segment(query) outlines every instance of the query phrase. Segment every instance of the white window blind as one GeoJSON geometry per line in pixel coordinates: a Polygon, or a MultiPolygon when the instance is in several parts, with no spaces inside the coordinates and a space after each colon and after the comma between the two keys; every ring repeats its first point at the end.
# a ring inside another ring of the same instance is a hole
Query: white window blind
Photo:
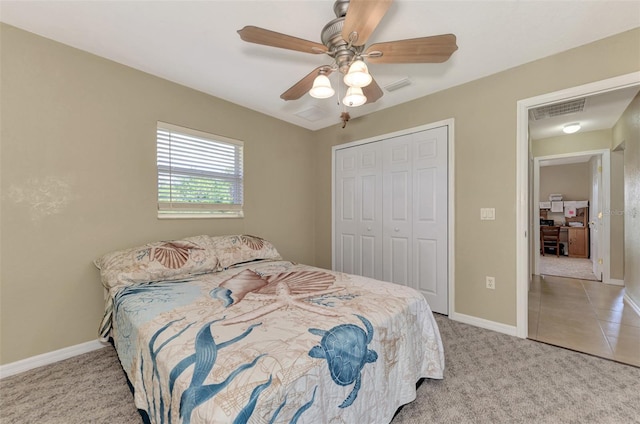
{"type": "Polygon", "coordinates": [[[158,216],[162,218],[207,217],[243,217],[243,142],[180,127],[158,121],[157,130],[158,211],[158,216]]]}

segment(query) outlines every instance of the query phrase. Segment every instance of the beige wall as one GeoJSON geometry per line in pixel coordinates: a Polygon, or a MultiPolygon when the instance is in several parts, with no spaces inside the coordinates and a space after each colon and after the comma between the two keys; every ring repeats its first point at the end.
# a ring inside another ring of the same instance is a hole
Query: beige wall
{"type": "Polygon", "coordinates": [[[331,266],[331,146],[347,142],[367,138],[450,118],[455,118],[455,312],[515,326],[516,322],[516,136],[516,121],[517,101],[539,95],[640,70],[640,28],[630,31],[453,88],[360,118],[352,119],[344,130],[336,126],[316,132],[316,175],[317,185],[316,264],[323,266],[331,266]],[[496,207],[496,221],[479,221],[480,207],[496,207]],[[485,289],[486,275],[496,276],[496,290],[485,289]]]}
{"type": "Polygon", "coordinates": [[[0,363],[7,363],[95,339],[103,308],[102,287],[92,261],[103,253],[152,241],[202,234],[250,233],[272,240],[283,256],[299,262],[314,264],[314,205],[312,169],[314,163],[311,132],[184,87],[2,24],[0,28],[1,46],[1,216],[0,324],[2,345],[0,363]],[[156,216],[155,121],[168,122],[245,141],[245,219],[158,220],[156,216]]]}
{"type": "Polygon", "coordinates": [[[624,151],[611,151],[611,180],[610,207],[609,211],[604,211],[605,213],[609,212],[610,216],[610,278],[621,281],[624,281],[624,151]]]}
{"type": "Polygon", "coordinates": [[[624,143],[624,220],[625,265],[624,280],[626,293],[636,305],[640,305],[640,95],[637,95],[613,128],[613,147],[617,147],[624,143]]]}
{"type": "Polygon", "coordinates": [[[588,161],[583,163],[548,166],[540,167],[540,201],[547,201],[550,194],[558,193],[563,195],[563,200],[589,200],[591,196],[591,182],[590,165],[588,161]]]}
{"type": "Polygon", "coordinates": [[[580,132],[572,134],[535,140],[531,141],[533,157],[538,157],[556,155],[606,149],[611,149],[612,130],[601,130],[586,132],[580,132]]]}

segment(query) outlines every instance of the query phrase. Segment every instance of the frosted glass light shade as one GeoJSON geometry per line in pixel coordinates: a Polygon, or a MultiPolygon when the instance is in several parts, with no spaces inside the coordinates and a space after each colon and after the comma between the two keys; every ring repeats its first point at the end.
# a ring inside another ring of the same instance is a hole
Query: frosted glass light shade
{"type": "Polygon", "coordinates": [[[576,132],[580,130],[581,126],[579,123],[571,123],[573,124],[568,124],[563,127],[563,132],[567,134],[571,134],[576,132]]]}
{"type": "Polygon", "coordinates": [[[347,92],[343,100],[343,104],[350,107],[355,107],[360,106],[366,103],[367,99],[364,95],[361,88],[357,87],[350,87],[347,92]]]}
{"type": "Polygon", "coordinates": [[[367,86],[372,82],[372,78],[368,71],[367,65],[361,60],[355,60],[351,65],[347,73],[343,79],[345,84],[350,87],[363,87],[367,86]]]}
{"type": "Polygon", "coordinates": [[[330,81],[326,75],[320,74],[315,79],[312,87],[309,93],[312,97],[322,99],[331,97],[335,92],[331,85],[330,81]]]}

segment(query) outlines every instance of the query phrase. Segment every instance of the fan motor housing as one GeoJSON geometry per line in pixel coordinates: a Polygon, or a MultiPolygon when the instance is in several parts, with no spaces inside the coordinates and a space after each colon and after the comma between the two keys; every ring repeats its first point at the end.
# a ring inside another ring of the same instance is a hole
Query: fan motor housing
{"type": "Polygon", "coordinates": [[[321,33],[321,42],[331,50],[336,47],[340,44],[346,44],[346,42],[342,37],[342,31],[344,24],[345,17],[339,17],[332,20],[325,25],[321,33]]]}
{"type": "Polygon", "coordinates": [[[349,6],[349,0],[337,0],[334,4],[333,9],[336,16],[337,17],[345,17],[349,6]]]}
{"type": "Polygon", "coordinates": [[[321,33],[321,41],[327,48],[329,53],[335,60],[337,66],[341,73],[346,74],[348,71],[349,66],[355,57],[359,54],[363,47],[350,46],[342,37],[342,30],[344,25],[345,17],[341,16],[334,19],[325,25],[321,33]]]}

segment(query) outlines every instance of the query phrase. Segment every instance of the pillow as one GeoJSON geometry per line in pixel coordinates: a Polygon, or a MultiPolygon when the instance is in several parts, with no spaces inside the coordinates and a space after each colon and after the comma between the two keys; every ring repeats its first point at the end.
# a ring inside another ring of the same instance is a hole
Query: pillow
{"type": "Polygon", "coordinates": [[[282,260],[281,256],[270,242],[258,237],[249,235],[239,235],[217,236],[201,235],[178,240],[156,242],[133,248],[109,253],[93,262],[100,269],[102,282],[107,289],[141,283],[185,278],[191,275],[220,271],[239,264],[260,260],[282,260]]]}
{"type": "Polygon", "coordinates": [[[106,289],[111,289],[116,287],[148,282],[183,278],[192,275],[215,271],[219,269],[219,262],[209,236],[196,236],[181,240],[165,241],[150,243],[142,246],[109,253],[94,261],[95,265],[100,269],[102,282],[106,289]]]}
{"type": "Polygon", "coordinates": [[[236,265],[258,260],[281,260],[282,258],[274,246],[269,242],[259,237],[248,235],[233,235],[231,236],[223,236],[211,237],[211,244],[215,250],[215,253],[218,259],[218,270],[223,270],[236,265]]]}

